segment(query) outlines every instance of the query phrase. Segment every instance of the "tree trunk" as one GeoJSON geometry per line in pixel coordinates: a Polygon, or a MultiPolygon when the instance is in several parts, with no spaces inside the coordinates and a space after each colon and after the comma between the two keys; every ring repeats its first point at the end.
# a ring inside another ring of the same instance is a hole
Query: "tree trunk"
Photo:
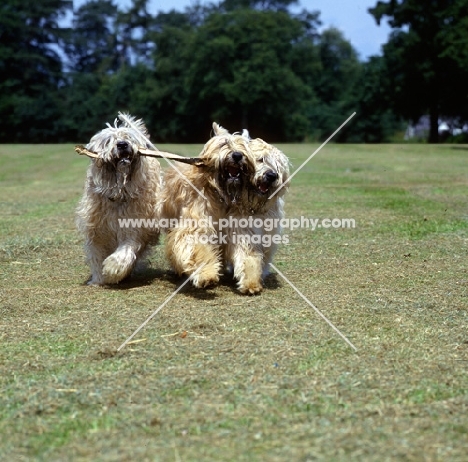
{"type": "Polygon", "coordinates": [[[430,124],[429,137],[428,142],[431,143],[438,143],[439,139],[438,128],[439,123],[438,122],[439,116],[439,112],[437,107],[437,103],[432,103],[430,107],[430,124]]]}
{"type": "MultiPolygon", "coordinates": [[[[438,143],[439,141],[438,127],[439,123],[439,74],[437,71],[437,59],[433,54],[432,63],[432,68],[434,71],[434,75],[432,79],[429,87],[430,91],[429,95],[429,105],[430,127],[428,143],[438,143]]],[[[434,52],[435,48],[433,45],[432,51],[434,52]]]]}

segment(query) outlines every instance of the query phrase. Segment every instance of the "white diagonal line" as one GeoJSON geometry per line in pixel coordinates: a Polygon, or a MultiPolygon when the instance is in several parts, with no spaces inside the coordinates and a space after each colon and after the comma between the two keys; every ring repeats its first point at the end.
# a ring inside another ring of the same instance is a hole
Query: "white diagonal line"
{"type": "Polygon", "coordinates": [[[357,348],[342,334],[340,330],[331,323],[318,309],[292,284],[281,271],[280,271],[270,262],[271,267],[294,289],[306,302],[310,306],[315,310],[317,314],[323,318],[329,325],[331,327],[335,330],[354,351],[357,351],[357,348]]]}
{"type": "Polygon", "coordinates": [[[205,262],[178,288],[143,322],[134,332],[116,351],[119,351],[143,328],[162,308],[182,289],[189,281],[193,279],[196,274],[207,264],[205,262]]]}
{"type": "Polygon", "coordinates": [[[269,199],[273,198],[280,190],[288,184],[291,180],[310,160],[341,130],[356,114],[355,112],[344,122],[343,122],[341,126],[332,133],[326,141],[324,141],[320,147],[316,149],[316,151],[305,161],[301,164],[289,178],[289,179],[274,191],[268,198],[269,199]]]}
{"type": "MultiPolygon", "coordinates": [[[[200,196],[207,201],[209,201],[208,200],[204,194],[197,188],[195,186],[186,176],[186,175],[182,172],[173,164],[168,160],[170,159],[165,158],[165,159],[178,173],[200,196]]],[[[149,146],[151,146],[153,150],[158,151],[158,149],[143,133],[139,133],[146,142],[147,142],[149,146]]],[[[120,116],[121,112],[119,112],[120,116]]]]}
{"type": "Polygon", "coordinates": [[[208,200],[204,194],[188,179],[186,175],[175,166],[169,159],[165,158],[165,159],[169,164],[169,165],[173,167],[176,171],[182,178],[184,180],[206,201],[208,201],[208,200]]]}

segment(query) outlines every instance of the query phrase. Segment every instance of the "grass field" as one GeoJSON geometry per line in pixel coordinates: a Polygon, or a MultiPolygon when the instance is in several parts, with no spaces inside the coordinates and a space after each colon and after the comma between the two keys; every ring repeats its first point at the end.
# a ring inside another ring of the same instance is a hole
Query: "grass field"
{"type": "MultiPolygon", "coordinates": [[[[72,145],[0,145],[0,301],[0,461],[342,461],[346,460],[465,461],[468,451],[468,146],[393,145],[328,145],[294,178],[286,200],[287,217],[354,218],[356,229],[288,230],[290,244],[281,247],[273,263],[358,348],[355,353],[278,274],[268,278],[264,293],[256,297],[240,296],[229,279],[207,292],[185,287],[121,353],[114,350],[184,281],[170,271],[161,245],[151,255],[149,267],[116,288],[95,288],[84,285],[89,275],[84,262],[81,239],[74,227],[74,210],[82,191],[87,160],[74,154],[72,145]]],[[[296,167],[316,149],[311,145],[281,145],[296,167]]],[[[201,146],[171,146],[163,149],[195,156],[201,146]]]]}

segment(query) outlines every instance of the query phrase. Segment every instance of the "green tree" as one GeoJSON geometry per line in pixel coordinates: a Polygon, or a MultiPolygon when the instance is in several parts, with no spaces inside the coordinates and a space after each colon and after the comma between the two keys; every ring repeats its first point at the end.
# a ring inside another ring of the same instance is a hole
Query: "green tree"
{"type": "Polygon", "coordinates": [[[150,74],[147,67],[141,63],[133,66],[126,67],[117,72],[109,74],[93,73],[79,73],[74,75],[72,86],[61,88],[61,95],[63,106],[69,110],[64,112],[62,118],[62,135],[68,141],[86,143],[95,132],[105,127],[106,122],[112,123],[117,115],[118,111],[129,112],[138,117],[143,117],[148,124],[152,112],[147,103],[149,92],[154,89],[154,82],[149,82],[150,74]]]}
{"type": "MultiPolygon", "coordinates": [[[[309,15],[307,24],[283,11],[256,11],[241,9],[226,13],[213,13],[194,33],[190,40],[185,81],[186,96],[183,112],[189,115],[202,126],[209,126],[210,121],[216,120],[236,129],[248,128],[256,136],[264,136],[271,140],[302,139],[307,131],[307,119],[304,114],[304,105],[314,97],[312,89],[303,78],[316,70],[316,56],[313,52],[313,36],[318,15],[309,15]]],[[[194,135],[201,128],[193,123],[194,135]]]]}
{"type": "MultiPolygon", "coordinates": [[[[330,28],[322,32],[318,40],[318,51],[320,70],[313,83],[314,90],[318,100],[309,106],[307,112],[310,124],[313,129],[311,133],[313,138],[323,139],[330,135],[343,121],[345,117],[357,110],[358,95],[356,91],[356,82],[360,75],[362,65],[358,59],[357,53],[349,42],[344,38],[342,33],[337,28],[330,28]]],[[[345,141],[349,128],[338,133],[335,139],[337,141],[345,141]]]]}
{"type": "Polygon", "coordinates": [[[94,0],[82,5],[75,13],[71,37],[67,45],[66,50],[68,56],[70,69],[74,72],[114,72],[129,61],[129,57],[119,44],[117,27],[118,7],[110,0],[94,0]]]}
{"type": "Polygon", "coordinates": [[[23,141],[49,141],[55,138],[58,118],[57,88],[63,83],[62,63],[59,51],[66,38],[67,30],[60,28],[60,21],[72,7],[72,2],[63,0],[42,0],[41,2],[29,3],[18,0],[3,0],[0,4],[0,116],[2,120],[0,127],[0,142],[23,141]]]}
{"type": "Polygon", "coordinates": [[[344,136],[342,140],[349,142],[372,143],[389,142],[396,132],[403,129],[402,119],[396,115],[392,109],[390,72],[383,57],[379,56],[373,56],[361,64],[359,74],[354,84],[353,97],[350,107],[357,112],[357,116],[343,131],[344,136]]]}
{"type": "Polygon", "coordinates": [[[224,0],[219,6],[220,11],[232,11],[241,9],[260,10],[280,11],[287,12],[289,7],[290,6],[298,3],[298,0],[224,0]]]}
{"type": "Polygon", "coordinates": [[[148,6],[149,0],[133,0],[127,12],[120,12],[117,19],[118,34],[123,56],[128,56],[132,62],[143,63],[150,65],[150,58],[152,46],[149,38],[151,30],[153,26],[153,19],[148,10],[148,6]]]}
{"type": "Polygon", "coordinates": [[[383,17],[388,17],[390,25],[395,29],[389,41],[384,47],[384,56],[387,62],[387,68],[391,70],[394,109],[403,116],[414,120],[429,112],[430,120],[429,142],[438,142],[438,120],[441,115],[459,116],[466,113],[467,99],[466,86],[461,82],[466,82],[467,74],[467,53],[466,18],[468,14],[468,0],[423,1],[419,0],[391,0],[386,2],[378,1],[375,7],[369,10],[379,25],[383,17]],[[461,44],[452,43],[453,37],[459,37],[461,44]],[[463,48],[461,54],[452,52],[463,48]]]}
{"type": "Polygon", "coordinates": [[[154,131],[155,139],[163,141],[192,141],[190,135],[196,122],[197,118],[191,119],[191,115],[196,111],[187,100],[187,93],[185,85],[186,74],[190,64],[192,43],[198,22],[203,20],[198,9],[183,14],[174,10],[168,13],[159,13],[154,20],[154,28],[150,37],[155,45],[153,53],[154,70],[148,72],[148,79],[141,88],[139,94],[146,93],[145,106],[149,111],[147,123],[154,131]],[[185,113],[183,108],[188,106],[192,109],[185,113]]]}

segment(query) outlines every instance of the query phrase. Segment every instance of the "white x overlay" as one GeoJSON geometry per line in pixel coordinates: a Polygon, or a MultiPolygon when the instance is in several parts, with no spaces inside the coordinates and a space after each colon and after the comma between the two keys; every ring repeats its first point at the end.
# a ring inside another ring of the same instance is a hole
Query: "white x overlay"
{"type": "Polygon", "coordinates": [[[268,198],[269,199],[273,198],[282,188],[286,186],[297,173],[317,154],[336,134],[355,116],[356,112],[354,112],[346,121],[342,123],[339,128],[335,130],[332,135],[331,135],[310,155],[308,159],[307,159],[297,168],[293,174],[292,173],[286,182],[285,182],[272,193],[268,198]]]}
{"type": "MultiPolygon", "coordinates": [[[[172,168],[174,168],[179,175],[180,176],[202,197],[207,201],[208,200],[204,194],[188,179],[186,175],[177,168],[169,159],[165,158],[164,158],[172,168]]],[[[142,137],[154,151],[159,151],[157,147],[142,133],[140,131],[140,134],[142,137]]],[[[119,111],[119,115],[121,114],[119,111]]]]}
{"type": "Polygon", "coordinates": [[[202,264],[190,277],[186,279],[183,284],[174,291],[155,311],[135,330],[131,336],[127,338],[123,344],[116,350],[119,351],[128,344],[129,341],[149,322],[168,302],[190,281],[197,275],[206,264],[202,264]]]}
{"type": "MultiPolygon", "coordinates": [[[[290,282],[282,272],[271,263],[270,266],[295,290],[308,305],[311,306],[320,317],[325,320],[330,327],[337,332],[340,337],[355,351],[357,351],[357,349],[341,332],[332,322],[322,314],[315,305],[311,303],[295,285],[290,282]]],[[[117,350],[118,352],[125,347],[131,340],[157,313],[190,281],[197,275],[206,264],[202,264],[199,268],[158,307],[133,333],[117,350]]],[[[287,182],[284,183],[271,194],[268,198],[269,199],[273,198],[282,188],[291,181],[291,179],[318,153],[344,126],[357,114],[354,112],[326,139],[295,171],[289,178],[287,182]]],[[[204,194],[196,188],[184,174],[168,159],[166,160],[178,173],[184,179],[197,191],[200,196],[207,200],[204,194]]],[[[148,138],[145,138],[148,143],[156,150],[158,149],[150,142],[148,138]]]]}
{"type": "Polygon", "coordinates": [[[295,285],[290,282],[282,272],[271,263],[270,262],[270,266],[290,285],[306,302],[310,306],[315,310],[317,314],[329,324],[329,326],[337,332],[351,348],[357,351],[357,349],[341,332],[329,319],[325,317],[315,305],[311,303],[295,285]]]}

